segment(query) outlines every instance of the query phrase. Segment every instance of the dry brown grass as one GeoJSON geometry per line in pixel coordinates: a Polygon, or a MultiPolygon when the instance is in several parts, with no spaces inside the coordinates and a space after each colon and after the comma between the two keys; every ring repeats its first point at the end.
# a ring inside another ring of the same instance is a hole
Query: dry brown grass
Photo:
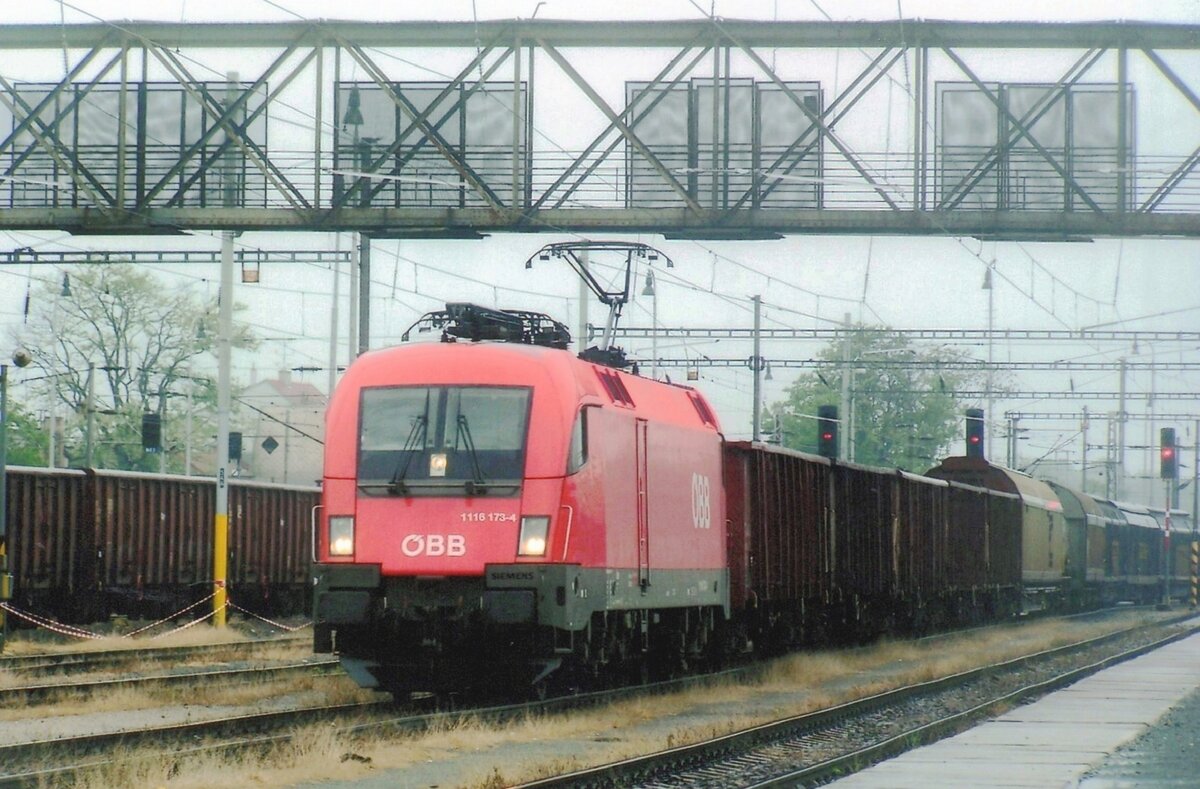
{"type": "MultiPolygon", "coordinates": [[[[3,654],[24,656],[51,653],[66,653],[206,645],[227,643],[234,644],[261,639],[263,637],[246,632],[237,623],[219,630],[207,624],[200,624],[175,633],[164,634],[175,626],[168,623],[137,637],[127,638],[119,634],[104,635],[97,639],[78,639],[48,635],[40,630],[11,630],[3,654]]],[[[115,626],[121,633],[132,632],[150,622],[128,622],[115,626]]],[[[311,640],[290,633],[277,636],[281,641],[294,640],[301,644],[311,644],[311,640]]],[[[98,628],[83,628],[92,632],[98,632],[98,628]]],[[[311,636],[310,630],[305,635],[311,636]]]]}
{"type": "Polygon", "coordinates": [[[1132,612],[1123,618],[1101,624],[1054,621],[968,633],[935,642],[883,643],[861,649],[804,654],[773,661],[754,679],[740,684],[726,680],[672,694],[621,701],[591,710],[559,715],[533,715],[498,726],[484,723],[471,716],[446,715],[422,735],[383,739],[349,739],[317,726],[299,733],[293,743],[270,753],[230,763],[208,756],[193,762],[163,756],[139,767],[109,773],[79,784],[84,789],[131,785],[187,789],[223,784],[269,788],[325,779],[350,781],[383,771],[431,763],[447,765],[439,780],[441,788],[493,789],[717,736],[772,720],[825,707],[918,680],[935,678],[1008,657],[1013,657],[1115,630],[1150,617],[1132,612]],[[508,748],[551,742],[567,743],[563,748],[538,750],[545,755],[514,764],[508,748]],[[681,716],[705,706],[731,709],[724,719],[697,724],[681,716]],[[483,758],[450,767],[450,762],[475,753],[483,758]],[[648,733],[635,727],[651,721],[663,722],[648,733]]]}
{"type": "Polygon", "coordinates": [[[121,687],[89,693],[78,691],[67,685],[32,705],[20,708],[0,708],[0,721],[9,721],[155,709],[166,707],[190,707],[199,710],[211,707],[263,707],[283,695],[308,705],[339,704],[368,701],[378,698],[377,694],[360,688],[346,677],[307,676],[282,680],[263,680],[224,686],[218,683],[209,683],[200,694],[195,687],[121,687]]]}

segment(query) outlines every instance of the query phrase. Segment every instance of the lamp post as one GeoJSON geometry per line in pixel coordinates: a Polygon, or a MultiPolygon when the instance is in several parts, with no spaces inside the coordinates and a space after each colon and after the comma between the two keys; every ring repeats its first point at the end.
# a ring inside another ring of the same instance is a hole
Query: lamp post
{"type": "MultiPolygon", "coordinates": [[[[8,631],[7,612],[3,606],[11,599],[14,585],[13,574],[10,570],[8,554],[7,511],[7,398],[8,364],[0,364],[0,653],[6,644],[8,631]]],[[[26,351],[17,351],[13,357],[13,363],[20,368],[28,365],[32,358],[26,351]]]]}

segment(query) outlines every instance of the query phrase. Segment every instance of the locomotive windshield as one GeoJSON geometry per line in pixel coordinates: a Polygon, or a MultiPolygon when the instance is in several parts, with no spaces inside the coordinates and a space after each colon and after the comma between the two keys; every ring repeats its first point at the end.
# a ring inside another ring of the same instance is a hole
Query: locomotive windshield
{"type": "Polygon", "coordinates": [[[362,391],[359,444],[358,485],[368,492],[399,495],[510,495],[518,492],[523,474],[531,389],[514,387],[446,387],[367,388],[362,391]]]}

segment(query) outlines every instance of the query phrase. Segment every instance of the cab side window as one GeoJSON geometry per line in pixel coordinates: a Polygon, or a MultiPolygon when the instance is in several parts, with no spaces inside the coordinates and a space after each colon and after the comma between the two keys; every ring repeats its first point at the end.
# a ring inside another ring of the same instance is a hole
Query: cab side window
{"type": "Polygon", "coordinates": [[[576,474],[586,463],[588,458],[588,439],[587,418],[588,408],[582,408],[578,414],[572,430],[567,465],[567,475],[576,474]]]}

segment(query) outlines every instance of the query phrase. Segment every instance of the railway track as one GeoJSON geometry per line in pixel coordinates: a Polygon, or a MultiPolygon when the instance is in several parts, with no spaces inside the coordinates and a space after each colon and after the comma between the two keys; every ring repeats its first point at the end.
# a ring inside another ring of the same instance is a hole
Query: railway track
{"type": "Polygon", "coordinates": [[[459,715],[497,725],[531,715],[585,708],[643,694],[681,689],[719,676],[741,674],[751,669],[734,669],[717,675],[684,678],[645,685],[482,708],[469,708],[454,712],[415,713],[395,714],[396,706],[391,700],[339,705],[331,705],[234,715],[206,720],[0,746],[0,789],[9,789],[69,785],[77,776],[115,762],[112,754],[119,751],[123,760],[138,759],[133,749],[146,748],[142,758],[156,760],[165,752],[180,758],[193,755],[221,753],[231,758],[292,741],[297,730],[308,724],[326,724],[347,736],[393,737],[423,731],[459,715]]]}
{"type": "Polygon", "coordinates": [[[74,674],[112,669],[135,661],[148,662],[230,659],[248,659],[261,652],[291,646],[308,651],[312,638],[285,637],[281,638],[199,645],[43,653],[20,656],[0,656],[0,675],[7,673],[16,676],[41,676],[70,671],[74,674]]]}
{"type": "MultiPolygon", "coordinates": [[[[344,736],[383,739],[419,732],[461,716],[496,725],[534,715],[581,709],[654,693],[666,693],[710,682],[715,678],[736,679],[753,675],[759,667],[749,666],[710,675],[510,705],[421,714],[411,710],[398,714],[390,701],[266,711],[117,732],[0,746],[0,788],[66,785],[84,773],[114,762],[119,751],[121,760],[161,758],[165,752],[177,757],[218,752],[230,757],[289,743],[304,724],[319,723],[344,736]]],[[[1094,648],[1130,633],[1129,630],[965,673],[936,682],[913,686],[715,740],[527,785],[533,787],[596,786],[644,786],[710,785],[723,771],[737,778],[731,785],[744,786],[748,776],[764,770],[749,771],[747,764],[771,764],[770,756],[757,755],[758,750],[774,748],[796,764],[799,751],[839,738],[837,726],[852,727],[862,720],[904,719],[912,713],[903,704],[920,704],[933,693],[957,694],[967,681],[987,682],[987,676],[1090,646],[1094,648]],[[790,736],[797,744],[779,744],[790,736]]],[[[887,751],[839,755],[825,767],[827,776],[846,769],[844,760],[882,759],[887,751]]],[[[913,733],[893,733],[891,740],[909,741],[913,733]]],[[[932,740],[934,727],[917,733],[932,740]]],[[[972,712],[981,717],[991,706],[972,712]]]]}
{"type": "Polygon", "coordinates": [[[34,704],[56,696],[69,695],[73,698],[91,695],[98,692],[125,689],[151,690],[200,686],[216,681],[227,687],[232,684],[260,684],[283,681],[302,676],[341,673],[337,658],[319,657],[276,665],[194,671],[166,674],[105,679],[81,680],[4,688],[0,688],[0,708],[34,704]]]}
{"type": "Polygon", "coordinates": [[[1105,647],[1131,635],[1127,630],[987,666],[929,682],[913,684],[829,708],[789,718],[709,740],[525,784],[521,789],[556,789],[588,787],[644,787],[655,789],[702,786],[763,789],[778,787],[814,786],[961,730],[1009,706],[1069,684],[1099,670],[1140,655],[1200,631],[1200,624],[1193,622],[1187,627],[1131,648],[1113,652],[1105,647]],[[1079,653],[1097,653],[1082,666],[1054,668],[1056,660],[1078,660],[1079,653]],[[1014,682],[1004,679],[1023,674],[1035,677],[1014,682]]]}

